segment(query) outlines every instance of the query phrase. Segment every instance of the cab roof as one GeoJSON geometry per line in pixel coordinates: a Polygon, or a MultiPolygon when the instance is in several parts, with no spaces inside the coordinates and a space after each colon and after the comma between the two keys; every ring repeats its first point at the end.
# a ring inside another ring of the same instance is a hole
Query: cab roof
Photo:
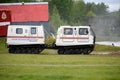
{"type": "Polygon", "coordinates": [[[60,28],[90,28],[90,26],[60,26],[60,28]]]}

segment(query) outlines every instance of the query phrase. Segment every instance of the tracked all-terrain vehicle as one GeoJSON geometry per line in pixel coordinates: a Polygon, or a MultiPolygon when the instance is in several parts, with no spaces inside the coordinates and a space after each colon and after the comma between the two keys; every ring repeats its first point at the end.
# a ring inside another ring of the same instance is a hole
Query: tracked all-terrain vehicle
{"type": "Polygon", "coordinates": [[[58,46],[58,53],[61,54],[68,54],[66,53],[70,54],[68,53],[77,54],[75,53],[80,54],[87,54],[91,53],[94,49],[95,43],[95,35],[91,27],[89,26],[61,26],[60,28],[59,26],[57,33],[56,40],[55,44],[57,48],[58,46]]]}
{"type": "Polygon", "coordinates": [[[9,53],[38,53],[42,51],[45,47],[45,38],[44,29],[42,25],[40,26],[35,26],[31,25],[33,26],[27,25],[10,25],[8,26],[7,39],[7,45],[9,49],[9,53]]]}

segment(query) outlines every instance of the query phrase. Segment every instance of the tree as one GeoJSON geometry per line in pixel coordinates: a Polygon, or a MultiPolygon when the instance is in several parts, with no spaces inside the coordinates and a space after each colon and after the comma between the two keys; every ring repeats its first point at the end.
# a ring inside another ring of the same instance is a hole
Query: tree
{"type": "Polygon", "coordinates": [[[55,5],[52,12],[54,13],[50,16],[50,25],[52,29],[52,32],[56,33],[57,32],[57,28],[61,25],[63,25],[68,24],[62,21],[64,20],[61,20],[59,13],[55,5]]]}
{"type": "Polygon", "coordinates": [[[89,11],[87,14],[87,17],[95,17],[96,15],[93,11],[89,11]]]}
{"type": "Polygon", "coordinates": [[[71,16],[70,20],[70,24],[75,25],[73,24],[80,25],[84,24],[84,22],[86,15],[86,6],[84,2],[82,1],[77,1],[75,2],[74,2],[71,13],[70,18],[71,16]]]}
{"type": "Polygon", "coordinates": [[[96,5],[97,9],[96,14],[101,15],[108,13],[107,12],[107,10],[108,6],[107,6],[103,3],[99,3],[98,5],[97,3],[97,7],[96,5]]]}
{"type": "MultiPolygon", "coordinates": [[[[73,0],[48,0],[49,4],[50,9],[49,7],[50,13],[51,14],[52,14],[54,13],[50,11],[54,11],[52,10],[55,5],[57,9],[59,14],[60,14],[61,19],[68,21],[70,16],[71,10],[73,4],[73,0]]],[[[45,1],[47,0],[43,0],[45,1]]]]}
{"type": "Polygon", "coordinates": [[[86,4],[87,12],[91,11],[97,15],[102,15],[108,13],[107,8],[109,7],[103,3],[97,3],[99,4],[92,3],[88,3],[86,4]]]}

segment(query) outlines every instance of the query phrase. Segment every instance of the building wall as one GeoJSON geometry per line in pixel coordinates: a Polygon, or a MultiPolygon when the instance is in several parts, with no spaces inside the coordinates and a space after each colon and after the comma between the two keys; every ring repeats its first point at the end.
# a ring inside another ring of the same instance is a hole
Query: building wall
{"type": "MultiPolygon", "coordinates": [[[[14,25],[43,25],[48,32],[50,32],[49,21],[49,13],[48,6],[48,2],[42,2],[38,3],[38,2],[36,3],[1,3],[0,6],[0,10],[7,10],[11,11],[11,24],[14,25]]],[[[3,26],[4,27],[0,27],[0,34],[4,34],[6,37],[7,27],[3,26]]]]}

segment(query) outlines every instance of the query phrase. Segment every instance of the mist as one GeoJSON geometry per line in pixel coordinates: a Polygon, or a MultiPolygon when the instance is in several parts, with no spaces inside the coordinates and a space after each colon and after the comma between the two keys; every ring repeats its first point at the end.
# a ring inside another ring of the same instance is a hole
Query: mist
{"type": "Polygon", "coordinates": [[[115,15],[117,14],[113,15],[103,15],[92,18],[89,19],[89,25],[90,23],[96,35],[96,40],[99,41],[120,41],[120,15],[119,14],[115,15]]]}

